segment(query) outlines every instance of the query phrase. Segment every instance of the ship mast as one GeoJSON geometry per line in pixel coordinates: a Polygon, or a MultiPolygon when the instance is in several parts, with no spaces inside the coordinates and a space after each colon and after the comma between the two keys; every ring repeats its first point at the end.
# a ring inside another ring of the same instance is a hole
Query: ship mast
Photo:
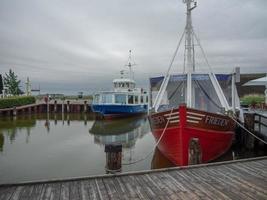
{"type": "Polygon", "coordinates": [[[129,78],[134,80],[134,73],[132,69],[132,66],[135,66],[137,64],[133,64],[131,63],[132,57],[132,50],[129,50],[128,64],[124,65],[128,67],[129,67],[129,78]]]}
{"type": "Polygon", "coordinates": [[[191,11],[195,8],[196,8],[197,4],[195,1],[196,0],[183,0],[187,7],[187,14],[185,32],[185,61],[186,67],[185,71],[187,72],[187,93],[186,102],[188,107],[194,107],[194,97],[195,99],[194,91],[192,88],[192,78],[191,73],[195,71],[195,65],[194,46],[194,34],[193,30],[192,21],[191,11]],[[194,3],[194,5],[193,6],[190,4],[194,3]]]}
{"type": "Polygon", "coordinates": [[[197,6],[197,2],[194,1],[196,0],[183,0],[187,7],[187,14],[185,32],[185,49],[187,72],[194,72],[195,70],[195,64],[194,47],[194,39],[192,21],[191,11],[197,6]],[[194,3],[193,5],[192,7],[192,3],[194,3]]]}

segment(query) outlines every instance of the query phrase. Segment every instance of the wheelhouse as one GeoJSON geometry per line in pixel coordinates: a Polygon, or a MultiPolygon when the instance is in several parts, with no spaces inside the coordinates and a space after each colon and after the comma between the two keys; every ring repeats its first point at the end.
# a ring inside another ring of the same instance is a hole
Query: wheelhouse
{"type": "Polygon", "coordinates": [[[143,105],[148,104],[148,96],[145,92],[141,93],[138,92],[138,93],[114,92],[101,92],[103,93],[98,93],[94,95],[93,104],[105,104],[124,105],[143,105]]]}

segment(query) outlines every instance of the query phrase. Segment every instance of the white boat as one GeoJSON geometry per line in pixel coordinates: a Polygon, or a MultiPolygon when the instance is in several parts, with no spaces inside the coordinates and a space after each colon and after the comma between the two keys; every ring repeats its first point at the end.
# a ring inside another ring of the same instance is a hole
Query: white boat
{"type": "Polygon", "coordinates": [[[128,116],[139,115],[147,113],[148,107],[148,95],[146,91],[142,88],[137,88],[134,80],[132,68],[133,64],[131,62],[131,51],[130,49],[129,61],[127,65],[129,69],[129,77],[125,77],[124,71],[121,71],[121,77],[113,80],[113,91],[105,91],[99,92],[94,94],[93,101],[91,107],[93,112],[97,113],[103,118],[107,119],[123,117],[128,116]]]}

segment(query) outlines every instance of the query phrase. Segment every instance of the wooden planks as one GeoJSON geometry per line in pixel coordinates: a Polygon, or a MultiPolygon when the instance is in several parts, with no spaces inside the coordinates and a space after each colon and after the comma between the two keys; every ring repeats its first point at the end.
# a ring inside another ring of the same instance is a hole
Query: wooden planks
{"type": "Polygon", "coordinates": [[[29,184],[14,186],[4,186],[0,187],[0,200],[29,200],[33,199],[40,200],[83,200],[90,199],[95,200],[116,199],[120,200],[125,199],[189,199],[250,199],[264,200],[267,199],[267,172],[266,168],[267,162],[267,158],[264,159],[215,165],[213,164],[205,166],[181,169],[168,170],[145,173],[140,173],[107,177],[100,177],[63,181],[29,184]]]}

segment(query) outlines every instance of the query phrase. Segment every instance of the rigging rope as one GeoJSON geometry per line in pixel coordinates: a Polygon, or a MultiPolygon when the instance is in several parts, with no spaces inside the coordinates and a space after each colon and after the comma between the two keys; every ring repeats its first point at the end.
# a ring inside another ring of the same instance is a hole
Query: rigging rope
{"type": "Polygon", "coordinates": [[[234,121],[242,128],[247,132],[257,139],[264,143],[265,144],[267,144],[267,142],[263,140],[254,134],[245,127],[239,122],[234,118],[232,116],[228,116],[234,121]]]}
{"type": "Polygon", "coordinates": [[[199,46],[203,55],[206,62],[211,72],[213,72],[213,71],[209,63],[206,55],[203,48],[202,47],[202,46],[199,39],[195,33],[193,29],[193,34],[195,38],[196,39],[199,46]]]}
{"type": "MultiPolygon", "coordinates": [[[[147,155],[140,159],[132,162],[126,163],[122,163],[122,165],[131,165],[142,161],[147,159],[155,150],[159,143],[163,137],[169,124],[170,119],[168,118],[167,122],[160,137],[157,142],[154,146],[152,150],[153,151],[150,151],[147,155]]],[[[173,107],[170,113],[171,114],[172,114],[174,109],[173,107]]]]}
{"type": "Polygon", "coordinates": [[[194,80],[195,84],[196,82],[197,84],[206,97],[218,108],[221,109],[221,106],[220,106],[212,99],[201,85],[199,82],[200,81],[194,80]]]}
{"type": "Polygon", "coordinates": [[[158,103],[160,96],[161,93],[163,92],[165,85],[166,80],[169,78],[169,73],[170,71],[176,56],[180,46],[185,34],[185,29],[182,35],[176,48],[170,63],[166,74],[164,77],[163,82],[161,84],[159,91],[157,95],[153,106],[151,107],[156,107],[158,103]]]}

